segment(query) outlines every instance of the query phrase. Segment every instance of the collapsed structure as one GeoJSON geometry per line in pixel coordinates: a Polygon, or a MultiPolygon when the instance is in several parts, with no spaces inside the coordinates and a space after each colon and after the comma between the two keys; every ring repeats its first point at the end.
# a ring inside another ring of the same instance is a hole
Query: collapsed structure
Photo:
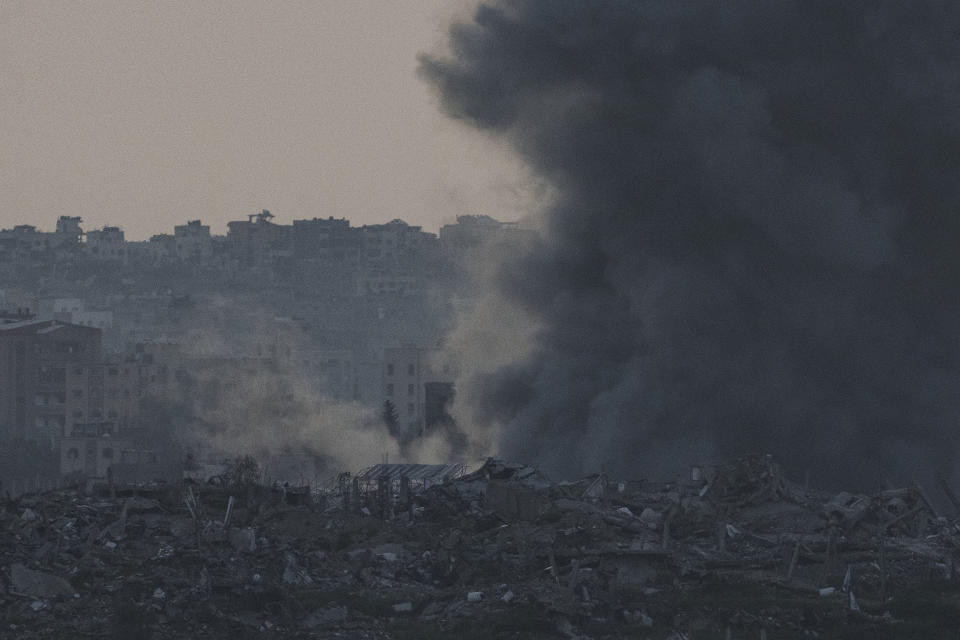
{"type": "Polygon", "coordinates": [[[955,564],[960,524],[938,513],[919,487],[889,489],[873,495],[824,493],[790,482],[768,457],[755,455],[715,469],[694,469],[688,479],[673,482],[615,481],[598,474],[575,482],[551,482],[534,468],[491,459],[470,473],[458,465],[378,465],[353,477],[343,473],[323,491],[253,485],[117,486],[92,497],[65,490],[28,496],[6,504],[0,514],[0,544],[6,562],[0,583],[0,629],[15,638],[47,638],[75,636],[161,638],[245,636],[393,638],[449,637],[482,638],[903,638],[955,638],[960,624],[955,564]]]}

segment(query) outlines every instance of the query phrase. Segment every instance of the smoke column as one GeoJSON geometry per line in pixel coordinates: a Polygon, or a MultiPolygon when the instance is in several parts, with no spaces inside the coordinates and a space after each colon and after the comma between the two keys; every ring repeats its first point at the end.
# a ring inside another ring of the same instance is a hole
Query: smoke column
{"type": "Polygon", "coordinates": [[[960,74],[960,5],[953,1],[735,0],[640,1],[516,0],[481,4],[470,22],[453,25],[449,54],[421,57],[421,73],[437,90],[447,113],[507,143],[557,195],[545,217],[543,241],[537,250],[504,263],[497,278],[497,298],[538,327],[522,358],[486,369],[463,389],[475,425],[497,425],[500,453],[567,476],[601,468],[631,476],[752,451],[772,453],[796,471],[811,467],[822,481],[874,483],[884,476],[901,479],[926,466],[947,468],[954,460],[960,413],[958,362],[960,314],[960,74]]]}

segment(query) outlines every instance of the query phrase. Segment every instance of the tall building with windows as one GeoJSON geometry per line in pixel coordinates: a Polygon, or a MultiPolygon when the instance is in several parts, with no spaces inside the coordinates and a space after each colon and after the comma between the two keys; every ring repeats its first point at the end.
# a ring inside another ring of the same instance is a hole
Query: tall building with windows
{"type": "Polygon", "coordinates": [[[408,345],[397,348],[384,349],[383,390],[383,402],[389,401],[395,409],[398,417],[398,425],[402,432],[409,436],[420,436],[436,424],[444,420],[446,409],[453,398],[454,382],[459,370],[442,349],[426,348],[408,345]]]}
{"type": "Polygon", "coordinates": [[[53,446],[63,436],[67,413],[66,394],[67,368],[99,360],[101,356],[101,333],[99,329],[50,320],[39,321],[29,320],[0,325],[0,439],[9,440],[15,439],[48,442],[53,446]]]}
{"type": "Polygon", "coordinates": [[[118,227],[112,226],[106,226],[101,229],[86,232],[86,242],[84,246],[86,253],[95,259],[102,260],[126,260],[126,247],[124,231],[118,227]]]}
{"type": "Polygon", "coordinates": [[[0,481],[3,491],[16,495],[53,486],[59,481],[59,471],[55,459],[67,427],[68,408],[67,375],[68,369],[99,360],[101,352],[101,333],[99,329],[50,320],[25,320],[0,325],[0,452],[8,456],[0,462],[0,481]]]}

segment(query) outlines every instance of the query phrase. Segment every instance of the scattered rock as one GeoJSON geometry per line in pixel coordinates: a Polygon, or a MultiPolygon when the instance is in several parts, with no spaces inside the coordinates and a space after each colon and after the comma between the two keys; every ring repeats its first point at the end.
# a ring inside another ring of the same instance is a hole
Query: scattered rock
{"type": "Polygon", "coordinates": [[[20,563],[14,563],[10,568],[10,590],[13,594],[36,598],[71,597],[75,591],[68,581],[54,574],[29,569],[20,563]]]}
{"type": "Polygon", "coordinates": [[[335,606],[316,610],[307,616],[302,623],[303,628],[311,629],[319,627],[327,627],[338,626],[346,621],[348,614],[347,607],[335,606]]]}
{"type": "Polygon", "coordinates": [[[257,548],[257,539],[254,529],[248,527],[244,528],[231,528],[229,535],[229,541],[235,550],[245,553],[254,553],[257,548]]]}

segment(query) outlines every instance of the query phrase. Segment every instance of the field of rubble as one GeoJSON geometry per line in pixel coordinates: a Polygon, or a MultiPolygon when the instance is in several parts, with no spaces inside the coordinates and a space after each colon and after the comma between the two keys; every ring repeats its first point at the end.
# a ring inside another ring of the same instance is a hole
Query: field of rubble
{"type": "Polygon", "coordinates": [[[416,489],[405,479],[386,478],[372,485],[346,481],[324,491],[204,485],[61,490],[7,501],[0,512],[0,636],[7,638],[392,638],[649,638],[653,639],[748,638],[957,638],[960,633],[960,596],[955,567],[960,525],[938,514],[921,488],[909,487],[870,495],[821,493],[787,481],[776,463],[759,456],[691,474],[691,479],[672,483],[624,482],[597,476],[574,482],[552,482],[532,468],[491,460],[471,473],[416,489]]]}

